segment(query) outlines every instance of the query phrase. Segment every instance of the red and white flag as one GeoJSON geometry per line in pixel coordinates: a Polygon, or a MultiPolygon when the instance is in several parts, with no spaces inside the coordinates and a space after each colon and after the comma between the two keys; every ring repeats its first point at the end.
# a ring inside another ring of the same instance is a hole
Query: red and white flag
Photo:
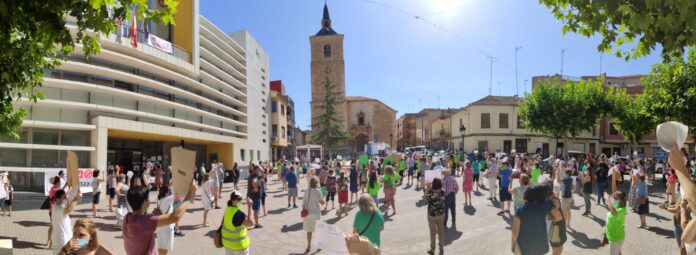
{"type": "Polygon", "coordinates": [[[137,36],[138,38],[137,29],[137,11],[133,11],[133,23],[131,29],[131,42],[133,47],[136,48],[138,47],[138,41],[137,36]]]}
{"type": "Polygon", "coordinates": [[[123,26],[122,21],[120,17],[117,17],[117,34],[120,38],[123,34],[123,26]]]}

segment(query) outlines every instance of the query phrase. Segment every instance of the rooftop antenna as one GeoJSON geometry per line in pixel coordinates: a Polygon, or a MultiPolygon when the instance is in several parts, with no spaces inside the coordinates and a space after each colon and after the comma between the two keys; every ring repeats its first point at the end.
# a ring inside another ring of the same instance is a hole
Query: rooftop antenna
{"type": "Polygon", "coordinates": [[[561,69],[560,71],[561,79],[563,79],[563,70],[564,58],[564,54],[566,51],[566,49],[561,49],[561,69]]]}
{"type": "Polygon", "coordinates": [[[523,48],[521,46],[517,46],[516,48],[515,46],[515,78],[516,92],[516,96],[519,95],[518,82],[518,60],[517,55],[519,50],[523,48]]]}
{"type": "Polygon", "coordinates": [[[489,90],[489,96],[492,95],[492,86],[493,66],[493,62],[498,60],[496,59],[498,58],[489,55],[489,56],[486,57],[489,58],[490,62],[490,73],[489,90]]]}

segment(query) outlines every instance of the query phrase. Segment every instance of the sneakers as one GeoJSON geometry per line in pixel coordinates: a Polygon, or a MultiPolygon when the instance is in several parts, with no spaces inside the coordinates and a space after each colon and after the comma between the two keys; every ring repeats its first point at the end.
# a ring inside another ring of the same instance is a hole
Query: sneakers
{"type": "Polygon", "coordinates": [[[185,235],[183,232],[179,231],[180,232],[175,232],[174,235],[178,237],[184,237],[185,235]]]}
{"type": "Polygon", "coordinates": [[[293,204],[293,208],[298,208],[296,204],[293,204]]]}

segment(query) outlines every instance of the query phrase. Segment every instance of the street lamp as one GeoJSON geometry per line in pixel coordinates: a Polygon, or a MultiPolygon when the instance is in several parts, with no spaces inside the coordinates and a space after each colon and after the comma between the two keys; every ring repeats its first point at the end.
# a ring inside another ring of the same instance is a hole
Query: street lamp
{"type": "Polygon", "coordinates": [[[464,136],[466,129],[467,128],[463,125],[460,125],[459,129],[461,137],[462,142],[461,140],[462,145],[461,146],[461,150],[464,151],[464,136]]]}

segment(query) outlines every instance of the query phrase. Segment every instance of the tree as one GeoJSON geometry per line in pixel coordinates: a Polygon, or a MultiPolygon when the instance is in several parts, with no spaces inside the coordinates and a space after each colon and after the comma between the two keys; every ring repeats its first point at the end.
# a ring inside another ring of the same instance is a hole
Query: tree
{"type": "Polygon", "coordinates": [[[526,128],[531,131],[546,134],[556,138],[557,142],[559,138],[576,137],[583,131],[590,131],[607,113],[610,105],[603,87],[603,80],[572,81],[568,80],[562,81],[557,78],[544,80],[535,87],[532,92],[526,94],[526,99],[519,103],[518,113],[525,123],[526,128]]]}
{"type": "Polygon", "coordinates": [[[44,96],[40,93],[35,93],[33,88],[40,86],[43,80],[44,71],[58,66],[68,55],[73,53],[76,44],[81,44],[86,55],[96,54],[101,50],[98,41],[99,34],[108,34],[117,30],[116,19],[128,20],[134,10],[140,21],[144,18],[166,24],[174,24],[173,16],[176,12],[177,2],[173,0],[162,0],[163,7],[158,9],[148,9],[146,0],[27,0],[11,1],[0,1],[0,72],[0,131],[0,136],[19,138],[19,131],[26,112],[22,109],[13,109],[12,102],[25,97],[35,102],[44,96]],[[67,15],[76,18],[77,32],[73,35],[66,25],[67,15]],[[87,32],[98,32],[95,37],[87,32]]]}
{"type": "Polygon", "coordinates": [[[655,64],[648,75],[641,80],[645,86],[644,93],[646,107],[646,112],[651,116],[654,123],[666,121],[679,121],[691,128],[690,133],[696,138],[696,51],[689,51],[687,61],[682,58],[672,59],[668,62],[655,64]]]}
{"type": "Polygon", "coordinates": [[[625,89],[620,89],[611,95],[612,96],[612,100],[615,105],[611,114],[614,125],[625,139],[626,141],[630,142],[632,146],[636,146],[643,137],[653,131],[655,127],[655,123],[651,115],[647,112],[645,94],[639,96],[634,98],[627,94],[625,89]]]}
{"type": "Polygon", "coordinates": [[[696,32],[693,28],[696,21],[696,1],[682,0],[626,0],[604,1],[570,0],[538,0],[550,9],[555,17],[564,23],[563,33],[573,32],[589,37],[599,33],[602,38],[597,50],[604,52],[614,52],[617,57],[621,57],[626,59],[637,58],[649,54],[659,44],[662,48],[662,54],[665,59],[669,59],[672,54],[679,56],[683,55],[685,47],[696,45],[696,32]],[[624,51],[619,48],[626,43],[636,45],[629,51],[624,51]]]}
{"type": "Polygon", "coordinates": [[[323,102],[320,103],[319,107],[321,110],[321,114],[316,117],[316,123],[313,127],[312,138],[314,142],[321,144],[329,150],[329,155],[333,155],[332,150],[339,145],[349,140],[350,138],[347,132],[341,126],[341,121],[338,117],[336,109],[338,101],[337,100],[337,94],[334,90],[334,86],[327,77],[322,84],[324,88],[325,94],[323,102]]]}

